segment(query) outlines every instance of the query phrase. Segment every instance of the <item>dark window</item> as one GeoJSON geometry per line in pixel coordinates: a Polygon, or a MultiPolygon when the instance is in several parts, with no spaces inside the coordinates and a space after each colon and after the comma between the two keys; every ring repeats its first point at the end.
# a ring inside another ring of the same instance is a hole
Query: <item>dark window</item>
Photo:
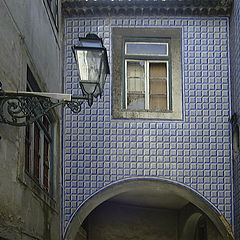
{"type": "Polygon", "coordinates": [[[30,172],[30,148],[31,144],[30,135],[30,127],[28,126],[26,126],[25,135],[25,169],[29,174],[30,172]]]}
{"type": "Polygon", "coordinates": [[[33,145],[34,149],[34,158],[33,173],[34,179],[35,177],[38,181],[39,179],[39,171],[40,157],[40,153],[41,155],[39,147],[40,143],[39,144],[40,140],[40,131],[38,126],[36,125],[38,124],[34,124],[34,147],[33,145]]]}
{"type": "Polygon", "coordinates": [[[55,23],[56,27],[58,27],[58,0],[47,0],[48,5],[50,9],[51,13],[55,23]]]}
{"type": "MultiPolygon", "coordinates": [[[[51,186],[49,174],[50,174],[51,160],[52,138],[52,125],[51,116],[46,115],[30,125],[26,126],[25,133],[25,171],[37,182],[38,182],[41,187],[48,191],[49,191],[51,186]]],[[[37,85],[32,73],[28,67],[27,91],[39,91],[39,87],[37,85]]]]}
{"type": "MultiPolygon", "coordinates": [[[[43,166],[43,184],[46,189],[50,188],[49,187],[49,166],[50,160],[49,158],[50,154],[49,152],[50,148],[51,140],[48,136],[50,135],[48,134],[47,136],[45,133],[44,138],[44,149],[43,166]]],[[[47,117],[45,115],[43,118],[43,123],[45,128],[48,133],[50,133],[50,123],[47,117]]]]}

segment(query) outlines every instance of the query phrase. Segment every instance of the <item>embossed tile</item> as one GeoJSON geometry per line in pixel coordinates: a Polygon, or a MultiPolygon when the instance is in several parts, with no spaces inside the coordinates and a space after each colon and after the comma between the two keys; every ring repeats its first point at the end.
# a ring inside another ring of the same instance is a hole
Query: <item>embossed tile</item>
{"type": "Polygon", "coordinates": [[[181,28],[183,32],[182,36],[183,88],[184,117],[182,121],[142,120],[116,120],[111,118],[111,96],[112,92],[111,79],[107,78],[103,97],[94,102],[91,109],[86,103],[82,104],[83,109],[78,115],[74,114],[68,109],[64,108],[63,139],[64,152],[63,159],[63,201],[62,205],[63,215],[62,221],[64,230],[77,207],[93,194],[102,188],[119,180],[137,177],[158,177],[180,182],[194,189],[204,196],[222,212],[230,223],[232,222],[231,169],[230,153],[231,154],[229,117],[230,111],[229,89],[228,18],[182,18],[164,17],[160,18],[148,17],[130,17],[116,18],[91,18],[67,19],[65,23],[65,43],[64,88],[66,93],[79,94],[77,70],[71,51],[71,44],[77,44],[78,35],[83,36],[91,31],[103,38],[104,43],[108,50],[109,62],[112,63],[111,45],[111,27],[115,26],[150,27],[176,27],[181,28]]]}

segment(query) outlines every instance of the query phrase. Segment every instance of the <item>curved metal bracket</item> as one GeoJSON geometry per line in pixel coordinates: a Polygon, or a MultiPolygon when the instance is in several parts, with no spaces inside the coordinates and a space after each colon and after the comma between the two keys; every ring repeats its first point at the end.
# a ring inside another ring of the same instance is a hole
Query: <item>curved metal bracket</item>
{"type": "MultiPolygon", "coordinates": [[[[65,101],[64,103],[70,108],[73,113],[79,113],[81,110],[81,106],[83,103],[83,101],[76,100],[74,101],[65,101]]],[[[85,100],[87,100],[86,98],[85,100]]]]}
{"type": "Polygon", "coordinates": [[[75,113],[79,113],[81,110],[81,106],[84,100],[88,100],[87,96],[74,96],[71,101],[63,99],[59,100],[50,97],[44,96],[39,95],[29,92],[5,92],[0,89],[0,123],[4,123],[15,126],[25,126],[32,123],[48,113],[52,109],[62,104],[67,106],[75,113]]]}

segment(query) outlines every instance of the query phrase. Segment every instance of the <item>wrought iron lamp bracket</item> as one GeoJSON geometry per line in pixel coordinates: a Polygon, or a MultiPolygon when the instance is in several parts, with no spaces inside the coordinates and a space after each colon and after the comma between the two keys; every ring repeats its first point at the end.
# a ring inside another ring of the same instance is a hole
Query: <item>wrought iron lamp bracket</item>
{"type": "MultiPolygon", "coordinates": [[[[56,107],[60,105],[65,105],[69,107],[73,113],[79,113],[81,110],[81,106],[85,100],[89,100],[87,96],[71,96],[71,100],[64,99],[65,94],[58,94],[58,96],[62,96],[63,99],[57,99],[50,97],[46,96],[42,96],[41,97],[41,93],[22,92],[17,92],[3,91],[1,87],[1,82],[0,85],[0,123],[4,123],[15,126],[25,126],[34,122],[39,119],[43,116],[47,114],[51,110],[56,107]]],[[[42,93],[43,94],[47,93],[42,93]]]]}

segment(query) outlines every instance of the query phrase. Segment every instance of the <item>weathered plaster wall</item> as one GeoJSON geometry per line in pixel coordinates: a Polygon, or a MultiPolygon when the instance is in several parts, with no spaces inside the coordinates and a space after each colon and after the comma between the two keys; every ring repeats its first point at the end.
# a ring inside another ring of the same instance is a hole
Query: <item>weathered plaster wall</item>
{"type": "Polygon", "coordinates": [[[84,36],[89,32],[95,33],[102,37],[107,48],[111,67],[113,50],[111,42],[112,32],[112,27],[133,27],[180,28],[182,32],[182,49],[183,121],[159,120],[112,119],[112,75],[107,80],[102,99],[95,101],[91,109],[86,104],[80,114],[76,115],[65,109],[64,124],[64,142],[63,181],[64,186],[63,197],[63,228],[65,229],[70,219],[80,205],[96,192],[107,186],[127,178],[148,177],[163,178],[178,182],[194,189],[201,194],[224,214],[229,222],[232,223],[231,146],[229,117],[231,109],[230,103],[229,80],[229,19],[225,17],[185,17],[153,17],[147,16],[142,16],[67,18],[65,24],[65,55],[64,84],[65,92],[69,93],[80,94],[77,70],[71,50],[72,44],[77,44],[79,35],[84,36]]]}
{"type": "MultiPolygon", "coordinates": [[[[233,11],[232,12],[230,30],[231,28],[231,72],[232,94],[232,99],[233,113],[236,113],[238,117],[238,127],[240,124],[240,104],[239,106],[240,98],[240,73],[239,69],[240,61],[240,41],[239,43],[240,33],[239,34],[240,29],[239,25],[240,19],[240,1],[234,1],[233,11]]],[[[233,157],[234,175],[234,207],[235,205],[234,215],[235,235],[237,239],[240,239],[240,182],[240,154],[239,152],[233,157]]]]}
{"type": "Polygon", "coordinates": [[[18,33],[24,38],[24,43],[27,49],[27,52],[30,53],[31,57],[36,69],[37,69],[40,80],[44,88],[45,88],[50,92],[61,92],[61,88],[60,71],[59,73],[60,65],[60,38],[57,30],[54,25],[51,15],[50,11],[47,6],[47,1],[37,1],[25,0],[21,1],[11,0],[5,0],[6,4],[5,4],[9,10],[12,18],[15,23],[13,23],[19,31],[18,33]]]}
{"type": "MultiPolygon", "coordinates": [[[[21,1],[9,0],[2,0],[0,3],[0,81],[2,82],[4,90],[25,90],[26,86],[27,72],[27,65],[30,67],[40,87],[44,91],[55,91],[59,92],[61,88],[60,79],[60,51],[58,35],[56,29],[53,31],[54,25],[52,25],[49,13],[51,11],[45,7],[46,1],[39,1],[25,0],[21,1]]],[[[59,199],[60,197],[58,189],[59,185],[59,174],[55,174],[54,181],[54,199],[51,198],[36,185],[34,181],[25,174],[24,167],[25,128],[19,128],[7,125],[0,124],[0,233],[0,237],[13,240],[26,239],[59,239],[59,199]]],[[[56,134],[55,145],[55,167],[58,167],[60,157],[59,150],[60,143],[59,136],[60,129],[57,123],[54,130],[56,134]]]]}

